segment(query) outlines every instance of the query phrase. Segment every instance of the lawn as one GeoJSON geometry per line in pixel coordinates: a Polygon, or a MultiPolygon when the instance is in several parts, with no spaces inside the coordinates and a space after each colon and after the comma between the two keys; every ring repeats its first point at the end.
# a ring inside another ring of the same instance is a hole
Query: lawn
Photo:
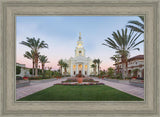
{"type": "Polygon", "coordinates": [[[116,89],[112,88],[108,86],[103,85],[99,85],[83,86],[70,86],[57,85],[50,87],[41,91],[35,93],[20,99],[17,101],[143,101],[143,99],[136,97],[126,93],[120,91],[116,89]]]}

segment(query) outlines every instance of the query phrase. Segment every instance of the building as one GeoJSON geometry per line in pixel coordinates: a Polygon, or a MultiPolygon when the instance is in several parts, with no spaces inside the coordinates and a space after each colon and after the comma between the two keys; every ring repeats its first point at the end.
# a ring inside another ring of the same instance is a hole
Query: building
{"type": "MultiPolygon", "coordinates": [[[[76,76],[75,75],[80,73],[84,75],[85,76],[94,75],[95,73],[97,76],[98,70],[97,66],[96,69],[96,74],[94,71],[92,67],[91,69],[91,66],[93,63],[91,58],[90,57],[86,57],[85,52],[85,50],[83,46],[83,42],[81,37],[81,33],[79,33],[79,40],[77,42],[77,46],[75,50],[75,57],[71,57],[71,58],[67,60],[67,59],[62,60],[67,63],[70,66],[67,69],[67,73],[72,76],[76,76]]],[[[62,69],[62,74],[64,75],[65,73],[64,69],[62,69]]]]}
{"type": "MultiPolygon", "coordinates": [[[[131,58],[128,59],[127,66],[127,70],[125,67],[125,73],[126,73],[128,77],[144,77],[144,55],[139,55],[135,56],[131,58]]],[[[114,64],[116,68],[115,71],[117,72],[121,72],[122,74],[122,62],[121,62],[114,64]]]]}
{"type": "Polygon", "coordinates": [[[26,75],[27,76],[31,76],[29,70],[29,68],[26,68],[25,64],[16,63],[16,66],[20,67],[20,74],[16,74],[16,76],[19,76],[24,77],[26,75]]]}

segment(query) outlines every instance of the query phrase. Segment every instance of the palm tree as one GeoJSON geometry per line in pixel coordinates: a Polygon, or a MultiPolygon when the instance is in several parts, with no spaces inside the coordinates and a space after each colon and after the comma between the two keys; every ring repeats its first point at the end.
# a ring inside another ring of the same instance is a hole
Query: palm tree
{"type": "Polygon", "coordinates": [[[32,75],[34,75],[34,70],[35,58],[35,54],[33,50],[30,51],[32,52],[27,51],[25,52],[24,57],[26,57],[28,59],[32,60],[32,67],[33,65],[32,70],[32,75]]]}
{"type": "Polygon", "coordinates": [[[94,59],[93,62],[95,66],[94,70],[95,68],[94,72],[95,70],[95,75],[96,75],[97,63],[97,59],[94,59]]]}
{"type": "Polygon", "coordinates": [[[109,58],[115,62],[115,64],[119,62],[120,60],[120,55],[118,53],[117,55],[113,55],[113,56],[109,58]]]}
{"type": "MultiPolygon", "coordinates": [[[[120,55],[118,53],[117,55],[113,55],[113,56],[109,58],[114,61],[116,65],[120,60],[120,55]]],[[[117,67],[118,69],[118,73],[119,71],[119,67],[117,67]]]]}
{"type": "Polygon", "coordinates": [[[64,62],[62,59],[58,61],[58,66],[60,66],[60,71],[62,75],[62,70],[64,62]]]}
{"type": "Polygon", "coordinates": [[[51,77],[51,71],[52,67],[48,67],[49,71],[49,77],[51,77]]]}
{"type": "Polygon", "coordinates": [[[135,50],[140,50],[140,49],[136,47],[138,45],[142,43],[143,42],[145,41],[143,40],[136,42],[139,37],[141,34],[142,33],[138,34],[138,33],[135,34],[133,30],[130,30],[129,34],[128,34],[127,30],[128,31],[126,27],[125,30],[123,28],[121,33],[118,29],[117,32],[113,32],[112,36],[114,37],[110,38],[109,37],[106,39],[105,40],[106,43],[101,44],[109,47],[117,51],[115,52],[119,54],[120,54],[121,58],[122,66],[122,70],[123,68],[122,75],[124,79],[125,77],[125,67],[124,69],[125,65],[123,64],[126,64],[126,69],[127,67],[127,58],[130,52],[130,51],[135,50]]]}
{"type": "Polygon", "coordinates": [[[97,65],[93,64],[91,66],[93,69],[95,76],[96,74],[96,66],[97,65]]]}
{"type": "Polygon", "coordinates": [[[40,41],[39,37],[37,40],[33,37],[33,38],[26,37],[28,38],[26,38],[27,40],[26,41],[22,41],[20,44],[24,45],[30,48],[31,48],[32,51],[34,51],[35,63],[35,68],[36,68],[35,72],[35,76],[37,76],[38,72],[37,67],[38,69],[38,61],[39,55],[38,54],[40,49],[44,48],[48,48],[48,44],[46,43],[44,42],[46,41],[40,41]]]}
{"type": "Polygon", "coordinates": [[[47,56],[43,55],[40,55],[39,58],[39,60],[42,65],[42,73],[44,73],[44,70],[45,64],[49,62],[47,56]]]}
{"type": "Polygon", "coordinates": [[[140,22],[136,20],[132,20],[127,23],[129,24],[125,26],[129,28],[130,28],[134,31],[141,33],[144,33],[144,16],[137,16],[140,18],[141,22],[140,22]]]}
{"type": "Polygon", "coordinates": [[[63,65],[65,73],[66,75],[67,71],[68,66],[69,67],[67,63],[64,62],[63,65]]]}
{"type": "Polygon", "coordinates": [[[100,59],[96,59],[96,62],[98,66],[98,75],[99,75],[100,63],[101,63],[100,59]]]}

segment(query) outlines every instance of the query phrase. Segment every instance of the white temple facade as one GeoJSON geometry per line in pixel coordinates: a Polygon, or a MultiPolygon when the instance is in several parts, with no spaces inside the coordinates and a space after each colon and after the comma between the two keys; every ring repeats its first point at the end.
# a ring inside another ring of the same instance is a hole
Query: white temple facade
{"type": "MultiPolygon", "coordinates": [[[[75,57],[71,57],[71,58],[67,60],[67,59],[62,60],[67,63],[69,67],[67,69],[67,73],[72,76],[74,76],[80,73],[84,75],[85,76],[94,75],[96,74],[96,76],[98,72],[98,68],[96,68],[96,73],[94,71],[92,67],[91,69],[91,66],[93,63],[91,58],[90,57],[86,57],[85,54],[85,50],[83,46],[83,42],[81,38],[81,33],[79,33],[79,40],[77,42],[77,46],[75,50],[75,57]]],[[[65,74],[64,68],[63,70],[62,68],[62,73],[65,74]]]]}

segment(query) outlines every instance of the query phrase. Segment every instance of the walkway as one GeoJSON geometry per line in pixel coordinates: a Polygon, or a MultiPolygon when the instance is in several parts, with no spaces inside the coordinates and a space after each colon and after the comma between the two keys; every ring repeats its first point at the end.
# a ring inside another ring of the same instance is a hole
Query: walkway
{"type": "Polygon", "coordinates": [[[119,90],[127,93],[138,97],[144,99],[144,88],[142,88],[130,85],[123,84],[119,83],[113,82],[108,81],[97,78],[93,78],[92,76],[93,79],[100,82],[100,83],[104,83],[106,85],[119,90]]]}
{"type": "Polygon", "coordinates": [[[29,86],[27,86],[19,88],[16,89],[16,100],[18,100],[19,99],[27,96],[34,93],[47,88],[52,86],[57,83],[61,83],[61,81],[64,81],[68,78],[64,78],[56,80],[46,82],[36,83],[31,83],[31,85],[29,86]]]}

